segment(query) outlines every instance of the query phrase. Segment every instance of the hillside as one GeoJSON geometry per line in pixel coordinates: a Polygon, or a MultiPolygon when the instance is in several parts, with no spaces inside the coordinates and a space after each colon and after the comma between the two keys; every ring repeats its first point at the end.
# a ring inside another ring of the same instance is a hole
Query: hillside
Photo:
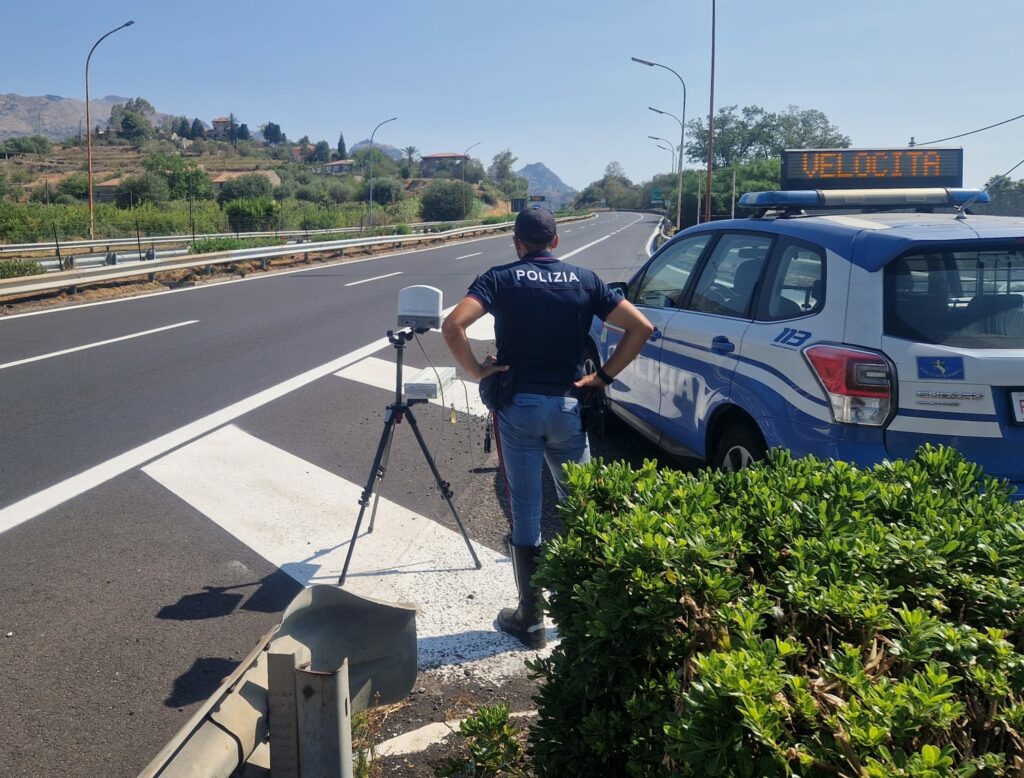
{"type": "MultiPolygon", "coordinates": [[[[85,101],[52,95],[38,96],[24,96],[11,93],[0,94],[0,140],[19,136],[42,135],[54,141],[60,141],[84,131],[85,101]]],[[[127,102],[128,98],[109,95],[90,99],[90,118],[93,125],[106,125],[113,106],[127,102]]],[[[162,114],[157,114],[158,122],[162,114]]]]}
{"type": "Polygon", "coordinates": [[[578,193],[575,189],[567,185],[554,173],[542,163],[532,163],[517,171],[517,175],[524,177],[529,181],[529,195],[544,195],[546,199],[545,204],[554,211],[572,201],[578,193]]]}

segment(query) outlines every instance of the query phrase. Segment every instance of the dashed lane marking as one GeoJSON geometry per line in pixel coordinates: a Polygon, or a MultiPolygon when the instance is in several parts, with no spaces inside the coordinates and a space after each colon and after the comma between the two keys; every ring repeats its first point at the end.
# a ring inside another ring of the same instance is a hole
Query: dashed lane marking
{"type": "Polygon", "coordinates": [[[47,359],[81,351],[145,336],[178,328],[196,323],[200,320],[189,320],[165,326],[105,340],[23,359],[3,364],[0,364],[0,370],[47,359]]]}

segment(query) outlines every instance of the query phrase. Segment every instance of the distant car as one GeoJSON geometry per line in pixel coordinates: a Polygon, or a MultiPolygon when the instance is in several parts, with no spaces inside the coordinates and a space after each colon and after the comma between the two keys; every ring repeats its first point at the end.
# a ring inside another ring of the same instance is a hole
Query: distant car
{"type": "MultiPolygon", "coordinates": [[[[666,243],[621,290],[657,327],[640,355],[605,392],[612,412],[667,451],[735,470],[763,457],[771,447],[866,465],[911,456],[923,442],[952,445],[991,474],[1024,488],[1024,219],[968,215],[963,206],[988,196],[981,191],[936,189],[850,192],[796,191],[749,193],[740,203],[759,209],[756,217],[708,223],[685,230],[666,243]],[[874,212],[837,214],[826,211],[835,201],[874,212]],[[952,212],[934,212],[940,204],[952,212]]],[[[613,326],[594,320],[588,354],[590,368],[607,360],[622,334],[613,326]]]]}

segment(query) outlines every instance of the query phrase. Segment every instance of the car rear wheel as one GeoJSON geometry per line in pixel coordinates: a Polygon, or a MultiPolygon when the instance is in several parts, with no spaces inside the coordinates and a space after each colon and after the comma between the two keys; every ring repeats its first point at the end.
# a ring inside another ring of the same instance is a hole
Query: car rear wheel
{"type": "Polygon", "coordinates": [[[767,450],[764,440],[760,433],[751,423],[741,422],[732,424],[725,429],[716,446],[713,464],[718,468],[727,472],[734,472],[764,459],[767,450]]]}

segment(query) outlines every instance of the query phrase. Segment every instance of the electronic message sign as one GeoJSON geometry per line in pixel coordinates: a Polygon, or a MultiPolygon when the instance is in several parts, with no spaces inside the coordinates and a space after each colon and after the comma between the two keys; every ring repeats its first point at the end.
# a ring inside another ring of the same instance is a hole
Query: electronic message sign
{"type": "Polygon", "coordinates": [[[902,148],[898,149],[812,149],[783,151],[780,188],[784,190],[914,188],[944,187],[959,188],[963,186],[963,152],[961,148],[902,148]]]}

